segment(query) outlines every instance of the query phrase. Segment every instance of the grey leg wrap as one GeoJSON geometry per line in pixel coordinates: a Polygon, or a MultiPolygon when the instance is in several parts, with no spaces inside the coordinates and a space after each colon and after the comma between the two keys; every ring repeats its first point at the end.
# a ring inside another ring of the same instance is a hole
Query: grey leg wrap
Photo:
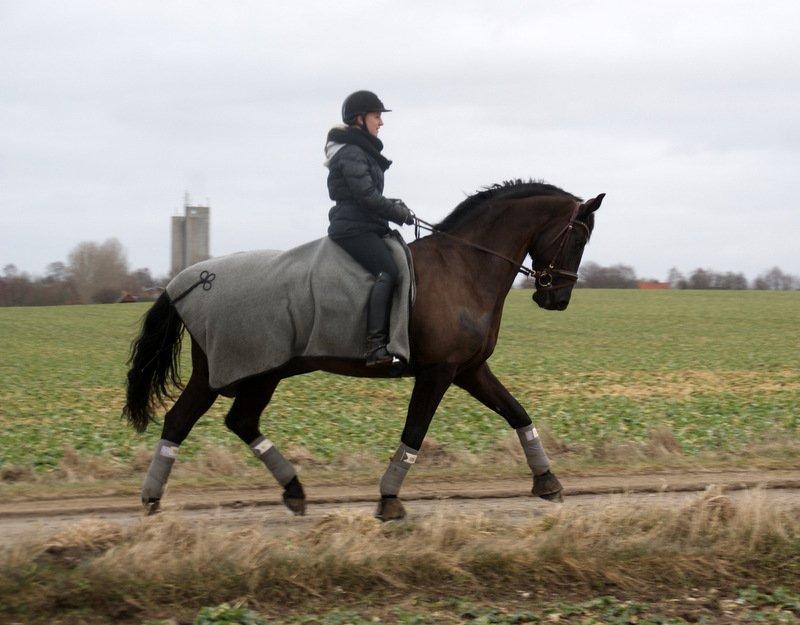
{"type": "Polygon", "coordinates": [[[170,474],[173,465],[178,454],[179,446],[162,438],[157,443],[154,456],[150,464],[142,489],[142,501],[146,503],[152,501],[160,500],[163,494],[164,488],[170,474]]]}
{"type": "Polygon", "coordinates": [[[249,445],[255,456],[261,460],[276,480],[282,486],[286,486],[296,475],[296,471],[290,462],[281,454],[270,440],[263,436],[260,436],[249,445]]]}
{"type": "Polygon", "coordinates": [[[540,475],[550,470],[550,463],[542,445],[536,428],[532,425],[528,425],[516,430],[528,464],[534,475],[540,475]]]}
{"type": "Polygon", "coordinates": [[[390,461],[389,465],[380,482],[380,490],[381,496],[397,496],[404,480],[410,468],[416,461],[419,452],[401,443],[396,452],[390,461]]]}

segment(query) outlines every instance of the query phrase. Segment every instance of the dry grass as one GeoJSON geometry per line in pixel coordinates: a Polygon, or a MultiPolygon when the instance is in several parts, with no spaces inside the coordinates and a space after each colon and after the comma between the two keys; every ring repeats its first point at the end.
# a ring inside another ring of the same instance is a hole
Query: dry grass
{"type": "Polygon", "coordinates": [[[652,430],[649,434],[649,440],[646,446],[651,455],[660,456],[669,456],[675,454],[679,455],[683,453],[683,448],[672,431],[668,428],[661,426],[652,430]]]}
{"type": "Polygon", "coordinates": [[[651,431],[647,440],[640,443],[622,441],[611,438],[599,441],[591,447],[573,446],[565,455],[549,454],[557,460],[556,467],[561,475],[575,475],[614,474],[621,475],[647,472],[674,471],[702,472],[708,470],[752,470],[786,469],[795,470],[800,468],[800,439],[783,437],[754,444],[737,451],[723,450],[702,452],[697,454],[685,454],[680,444],[668,429],[661,428],[651,431]]]}
{"type": "Polygon", "coordinates": [[[118,476],[130,470],[129,466],[124,465],[115,459],[104,456],[82,454],[70,446],[65,446],[62,458],[55,473],[58,479],[72,482],[79,481],[90,481],[118,476]]]}
{"type": "Polygon", "coordinates": [[[328,464],[325,460],[321,459],[305,446],[299,445],[289,445],[282,453],[288,460],[296,466],[303,468],[322,466],[328,464]]]}
{"type": "Polygon", "coordinates": [[[482,458],[464,449],[453,450],[442,445],[431,437],[427,437],[423,442],[417,462],[417,465],[421,468],[437,467],[438,468],[446,468],[463,467],[467,469],[483,462],[482,458]]]}
{"type": "Polygon", "coordinates": [[[388,461],[388,455],[386,459],[377,457],[373,454],[362,451],[357,451],[340,454],[330,462],[319,468],[323,470],[333,471],[341,481],[342,475],[342,471],[349,472],[349,481],[355,474],[367,472],[372,474],[372,481],[376,481],[379,473],[388,461]]]}
{"type": "MultiPolygon", "coordinates": [[[[598,440],[589,450],[577,449],[578,456],[587,455],[597,463],[606,463],[617,466],[628,464],[656,464],[661,463],[668,466],[682,463],[684,450],[670,429],[663,427],[659,427],[649,431],[647,440],[640,442],[629,442],[612,439],[598,440]]],[[[694,459],[694,466],[699,469],[698,464],[694,459]]]]}
{"type": "Polygon", "coordinates": [[[182,471],[183,475],[219,476],[234,477],[247,473],[250,467],[244,462],[247,451],[243,446],[237,454],[225,447],[213,445],[206,448],[202,454],[188,462],[182,464],[182,471]]]}
{"type": "Polygon", "coordinates": [[[13,464],[0,467],[0,481],[10,483],[25,481],[26,482],[33,481],[37,478],[32,466],[15,465],[13,464]]]}
{"type": "Polygon", "coordinates": [[[483,516],[439,516],[415,522],[381,524],[362,512],[331,515],[308,529],[278,536],[258,525],[235,529],[192,523],[165,515],[125,529],[102,521],[84,522],[46,543],[17,546],[0,554],[0,617],[87,610],[111,618],[120,616],[121,605],[130,614],[139,614],[147,606],[197,607],[247,597],[257,605],[276,607],[291,605],[299,612],[317,602],[374,596],[376,600],[411,592],[429,598],[458,595],[503,597],[523,590],[548,594],[622,591],[652,597],[698,587],[733,589],[752,584],[793,586],[800,582],[800,508],[778,507],[756,491],[736,501],[712,490],[691,503],[669,507],[646,507],[623,503],[600,508],[561,508],[517,526],[504,525],[483,516]]]}

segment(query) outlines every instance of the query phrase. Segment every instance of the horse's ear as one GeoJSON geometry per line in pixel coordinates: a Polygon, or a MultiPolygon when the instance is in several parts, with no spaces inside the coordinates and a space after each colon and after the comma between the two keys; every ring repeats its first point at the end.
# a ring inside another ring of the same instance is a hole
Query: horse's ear
{"type": "Polygon", "coordinates": [[[579,210],[579,214],[584,216],[594,212],[599,208],[605,196],[605,193],[601,193],[596,197],[587,201],[582,204],[579,210]]]}

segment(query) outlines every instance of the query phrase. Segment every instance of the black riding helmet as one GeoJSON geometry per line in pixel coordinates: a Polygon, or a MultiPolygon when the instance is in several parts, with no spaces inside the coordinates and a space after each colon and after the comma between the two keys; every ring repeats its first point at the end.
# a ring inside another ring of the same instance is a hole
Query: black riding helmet
{"type": "Polygon", "coordinates": [[[344,101],[342,107],[342,121],[350,126],[355,120],[358,115],[364,115],[370,112],[390,112],[374,92],[364,90],[360,90],[349,95],[344,101]]]}

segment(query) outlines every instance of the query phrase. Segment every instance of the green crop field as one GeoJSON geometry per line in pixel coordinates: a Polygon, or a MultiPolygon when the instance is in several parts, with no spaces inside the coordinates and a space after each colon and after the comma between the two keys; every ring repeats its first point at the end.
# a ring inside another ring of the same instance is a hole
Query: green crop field
{"type": "MultiPolygon", "coordinates": [[[[507,300],[499,344],[491,362],[494,372],[529,411],[534,421],[568,444],[592,447],[608,441],[643,442],[653,428],[669,428],[687,455],[716,450],[735,451],[763,441],[798,439],[800,395],[798,325],[800,318],[800,292],[664,292],[579,290],[566,312],[545,312],[530,301],[530,291],[513,291],[507,300]]],[[[153,425],[143,437],[134,433],[121,418],[128,347],[148,304],[112,305],[0,309],[0,464],[32,465],[40,469],[56,466],[66,445],[84,454],[129,459],[137,447],[153,445],[161,431],[153,425]]],[[[315,373],[282,382],[262,420],[263,431],[280,446],[303,445],[322,459],[359,452],[385,457],[398,443],[412,382],[408,380],[371,381],[315,373]]],[[[510,432],[505,422],[455,387],[449,391],[436,416],[429,435],[445,448],[478,452],[489,449],[510,432]]],[[[231,401],[221,398],[188,438],[181,456],[190,457],[205,445],[222,445],[246,451],[239,441],[223,427],[222,418],[231,401]]],[[[189,361],[186,349],[183,370],[188,373],[189,361]]]]}

